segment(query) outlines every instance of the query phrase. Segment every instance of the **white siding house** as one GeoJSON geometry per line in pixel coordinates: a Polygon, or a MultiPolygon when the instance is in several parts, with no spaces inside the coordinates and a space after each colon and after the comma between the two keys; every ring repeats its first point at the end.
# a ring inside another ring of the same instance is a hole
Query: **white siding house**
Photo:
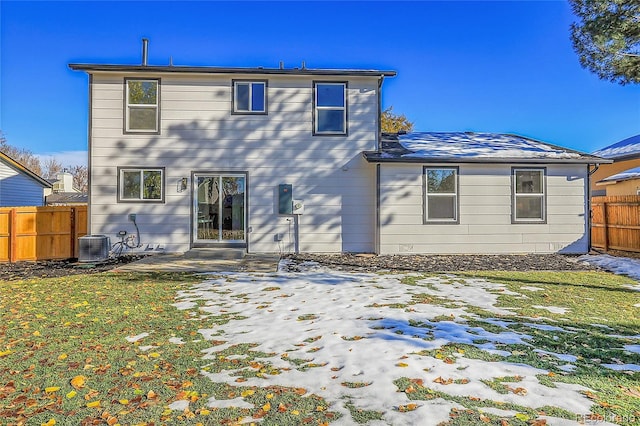
{"type": "Polygon", "coordinates": [[[136,250],[180,252],[196,247],[243,247],[249,252],[371,252],[384,254],[437,253],[583,253],[589,250],[589,167],[607,160],[514,135],[459,133],[420,133],[382,138],[379,119],[382,82],[396,72],[375,70],[236,68],[154,66],[71,64],[71,68],[89,73],[90,112],[89,133],[89,233],[105,235],[116,241],[120,232],[140,234],[135,240],[136,250]]]}
{"type": "Polygon", "coordinates": [[[51,188],[51,184],[3,153],[0,153],[0,207],[35,206],[40,206],[44,205],[44,188],[51,188]]]}
{"type": "Polygon", "coordinates": [[[378,148],[380,91],[384,77],[396,75],[390,71],[362,70],[290,69],[94,65],[72,64],[71,69],[86,71],[90,76],[89,192],[90,234],[105,234],[116,240],[119,231],[140,232],[140,250],[179,252],[195,247],[245,247],[250,252],[371,252],[375,250],[376,191],[375,166],[367,163],[360,153],[378,148]],[[287,183],[302,215],[280,210],[290,192],[279,194],[287,183]]]}
{"type": "Polygon", "coordinates": [[[366,158],[377,165],[379,226],[377,252],[383,254],[409,254],[422,253],[434,254],[565,253],[584,253],[589,251],[589,165],[608,161],[519,136],[483,133],[413,133],[384,139],[381,151],[364,153],[366,158]]]}

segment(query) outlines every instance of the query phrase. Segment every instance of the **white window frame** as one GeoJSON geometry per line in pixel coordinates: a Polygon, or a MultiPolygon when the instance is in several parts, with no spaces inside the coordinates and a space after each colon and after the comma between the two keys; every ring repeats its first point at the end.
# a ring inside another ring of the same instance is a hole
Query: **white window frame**
{"type": "Polygon", "coordinates": [[[319,81],[313,81],[313,135],[348,135],[348,120],[347,107],[348,103],[347,94],[348,85],[347,82],[319,81]],[[318,106],[318,92],[317,88],[321,85],[343,86],[343,104],[341,107],[335,106],[318,106]],[[322,110],[342,111],[343,127],[344,131],[324,131],[318,130],[318,113],[322,110]]]}
{"type": "Polygon", "coordinates": [[[164,203],[165,197],[165,171],[164,167],[151,168],[133,167],[118,167],[118,202],[129,202],[160,203],[164,203]],[[144,172],[160,172],[160,198],[144,198],[144,172]],[[124,177],[125,172],[129,173],[138,172],[140,173],[140,192],[138,198],[128,198],[124,197],[124,190],[125,186],[124,177]]]}
{"type": "Polygon", "coordinates": [[[268,89],[268,80],[232,80],[232,102],[233,106],[232,111],[233,114],[247,114],[266,115],[268,107],[267,105],[268,97],[267,93],[268,89]],[[239,85],[248,85],[249,89],[249,97],[248,108],[247,110],[239,109],[237,100],[238,98],[237,89],[239,85]],[[253,84],[259,84],[263,85],[263,110],[252,110],[253,98],[253,84]]]}
{"type": "Polygon", "coordinates": [[[547,191],[546,184],[546,168],[542,167],[514,167],[512,170],[512,223],[527,223],[542,224],[546,223],[547,207],[547,202],[546,195],[547,191]],[[525,198],[539,197],[541,200],[541,217],[537,218],[519,218],[517,209],[518,199],[521,197],[525,198]],[[517,172],[525,172],[527,173],[538,172],[541,178],[540,187],[541,192],[537,193],[518,192],[517,183],[517,172]]]}
{"type": "Polygon", "coordinates": [[[459,224],[459,167],[443,166],[423,166],[424,192],[424,224],[459,224]],[[445,170],[454,172],[455,181],[454,186],[454,192],[448,193],[429,193],[428,178],[428,170],[445,170]],[[429,197],[453,198],[454,202],[454,218],[429,218],[429,197]]]}
{"type": "Polygon", "coordinates": [[[135,133],[160,134],[160,79],[149,79],[127,78],[125,80],[125,91],[124,95],[125,105],[125,133],[135,133]],[[129,103],[129,82],[156,83],[156,104],[133,104],[129,103]],[[152,129],[130,129],[130,115],[131,111],[137,109],[155,109],[155,127],[152,129]]]}

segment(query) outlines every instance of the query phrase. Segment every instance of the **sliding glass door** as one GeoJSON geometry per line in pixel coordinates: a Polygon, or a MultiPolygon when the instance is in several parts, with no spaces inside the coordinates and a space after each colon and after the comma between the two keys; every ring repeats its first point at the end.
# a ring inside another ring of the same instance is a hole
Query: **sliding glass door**
{"type": "Polygon", "coordinates": [[[246,215],[245,207],[246,203],[246,176],[233,174],[196,174],[194,178],[194,222],[193,226],[194,232],[194,240],[200,242],[213,242],[244,243],[246,239],[245,219],[246,215]]]}

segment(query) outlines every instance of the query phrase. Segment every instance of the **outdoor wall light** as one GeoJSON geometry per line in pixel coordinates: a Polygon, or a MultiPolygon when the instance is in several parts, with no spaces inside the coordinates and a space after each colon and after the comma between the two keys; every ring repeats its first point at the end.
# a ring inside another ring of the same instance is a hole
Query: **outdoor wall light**
{"type": "Polygon", "coordinates": [[[179,192],[182,192],[186,190],[187,189],[188,179],[189,178],[183,177],[185,178],[181,178],[178,185],[179,189],[179,192]]]}

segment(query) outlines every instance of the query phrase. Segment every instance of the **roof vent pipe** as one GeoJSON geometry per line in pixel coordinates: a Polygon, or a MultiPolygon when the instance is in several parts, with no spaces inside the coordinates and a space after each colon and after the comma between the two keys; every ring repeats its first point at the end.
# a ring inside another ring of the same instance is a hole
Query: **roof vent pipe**
{"type": "Polygon", "coordinates": [[[284,63],[285,62],[281,61],[279,63],[279,69],[284,69],[284,63]]]}
{"type": "Polygon", "coordinates": [[[149,40],[143,37],[142,42],[142,66],[147,66],[148,64],[148,44],[149,40]]]}

